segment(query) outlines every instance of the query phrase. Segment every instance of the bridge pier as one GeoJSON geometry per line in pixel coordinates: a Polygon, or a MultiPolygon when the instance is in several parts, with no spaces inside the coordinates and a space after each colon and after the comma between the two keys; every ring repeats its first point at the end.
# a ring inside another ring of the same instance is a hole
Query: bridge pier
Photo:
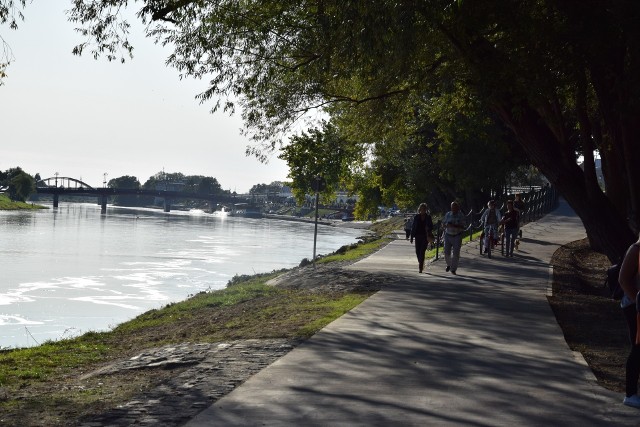
{"type": "Polygon", "coordinates": [[[171,200],[170,200],[167,198],[165,198],[164,201],[164,212],[170,212],[171,204],[171,200]]]}
{"type": "Polygon", "coordinates": [[[101,206],[101,214],[106,214],[107,208],[107,201],[108,197],[105,195],[103,195],[99,197],[100,201],[99,202],[101,206]]]}
{"type": "Polygon", "coordinates": [[[57,194],[53,194],[53,208],[58,208],[59,204],[59,195],[57,194]]]}

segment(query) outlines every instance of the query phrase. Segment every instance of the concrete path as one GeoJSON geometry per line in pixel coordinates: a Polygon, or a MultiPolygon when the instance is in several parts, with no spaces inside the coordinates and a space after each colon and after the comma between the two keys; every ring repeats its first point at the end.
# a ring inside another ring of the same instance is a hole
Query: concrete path
{"type": "Polygon", "coordinates": [[[605,426],[640,425],[640,411],[620,404],[623,396],[600,387],[580,354],[570,351],[546,299],[551,274],[550,258],[560,245],[586,237],[580,220],[562,200],[559,208],[539,221],[525,225],[520,250],[512,259],[497,254],[491,259],[480,256],[477,242],[465,244],[457,276],[446,273],[443,259],[433,262],[423,274],[418,273],[413,246],[403,238],[393,242],[380,251],[350,267],[354,269],[388,273],[389,281],[385,288],[250,379],[189,422],[188,427],[215,426],[605,426]]]}

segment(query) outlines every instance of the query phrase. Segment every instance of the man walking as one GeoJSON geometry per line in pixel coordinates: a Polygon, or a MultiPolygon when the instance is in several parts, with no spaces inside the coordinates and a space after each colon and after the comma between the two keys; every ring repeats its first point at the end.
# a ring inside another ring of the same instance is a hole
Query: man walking
{"type": "Polygon", "coordinates": [[[444,215],[443,224],[445,228],[444,247],[444,255],[447,266],[446,271],[451,271],[452,274],[456,274],[460,256],[460,252],[462,244],[462,234],[465,228],[465,216],[460,210],[459,204],[455,201],[451,203],[451,210],[444,215]]]}

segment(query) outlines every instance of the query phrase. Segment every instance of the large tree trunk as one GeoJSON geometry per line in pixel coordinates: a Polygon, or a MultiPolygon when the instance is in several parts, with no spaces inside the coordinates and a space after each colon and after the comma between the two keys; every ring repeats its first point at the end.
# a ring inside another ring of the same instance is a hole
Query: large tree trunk
{"type": "Polygon", "coordinates": [[[532,162],[558,190],[559,194],[563,196],[583,222],[591,247],[603,253],[613,262],[617,262],[635,238],[625,219],[593,180],[586,180],[582,169],[576,164],[575,156],[562,141],[558,141],[541,116],[526,103],[514,104],[506,101],[501,105],[496,105],[495,108],[505,122],[513,129],[521,143],[522,147],[529,156],[532,162]]]}

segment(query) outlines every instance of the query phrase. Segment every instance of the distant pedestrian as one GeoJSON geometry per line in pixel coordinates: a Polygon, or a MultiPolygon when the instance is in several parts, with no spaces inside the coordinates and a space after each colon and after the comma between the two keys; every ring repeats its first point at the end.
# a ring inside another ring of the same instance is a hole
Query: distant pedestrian
{"type": "Polygon", "coordinates": [[[496,208],[496,204],[495,200],[490,200],[487,204],[487,209],[483,213],[480,219],[484,232],[484,253],[488,253],[489,247],[494,244],[490,239],[491,235],[493,240],[497,240],[498,234],[498,224],[501,222],[502,218],[500,211],[496,208]]]}
{"type": "Polygon", "coordinates": [[[410,241],[412,244],[415,238],[415,248],[416,254],[419,264],[419,272],[422,273],[424,268],[425,254],[430,238],[432,239],[433,224],[431,215],[429,215],[426,203],[420,203],[418,210],[418,214],[413,218],[412,227],[410,233],[410,241]]]}
{"type": "Polygon", "coordinates": [[[413,222],[413,216],[409,216],[405,218],[404,224],[404,228],[406,236],[406,240],[409,240],[411,233],[413,222]]]}
{"type": "Polygon", "coordinates": [[[514,210],[518,212],[519,216],[519,218],[518,229],[517,234],[519,238],[522,238],[522,234],[520,228],[522,224],[522,220],[524,219],[525,204],[520,193],[515,194],[514,203],[514,210]]]}
{"type": "Polygon", "coordinates": [[[638,323],[640,320],[640,316],[637,305],[638,292],[640,289],[640,264],[639,260],[640,254],[640,235],[638,240],[628,248],[621,266],[619,277],[619,283],[624,291],[624,295],[620,304],[623,310],[624,316],[627,322],[631,349],[626,362],[626,376],[625,397],[622,404],[640,409],[640,396],[638,396],[638,382],[640,375],[640,337],[638,334],[638,323]]]}
{"type": "Polygon", "coordinates": [[[512,200],[507,200],[507,211],[502,218],[500,224],[504,226],[505,244],[505,257],[513,257],[513,253],[518,229],[519,217],[519,213],[514,209],[514,205],[512,200]]]}
{"type": "Polygon", "coordinates": [[[445,228],[444,239],[444,254],[446,265],[446,271],[455,275],[458,267],[462,242],[462,235],[465,228],[465,216],[460,210],[459,204],[455,201],[451,203],[451,210],[445,214],[442,223],[445,228]]]}

